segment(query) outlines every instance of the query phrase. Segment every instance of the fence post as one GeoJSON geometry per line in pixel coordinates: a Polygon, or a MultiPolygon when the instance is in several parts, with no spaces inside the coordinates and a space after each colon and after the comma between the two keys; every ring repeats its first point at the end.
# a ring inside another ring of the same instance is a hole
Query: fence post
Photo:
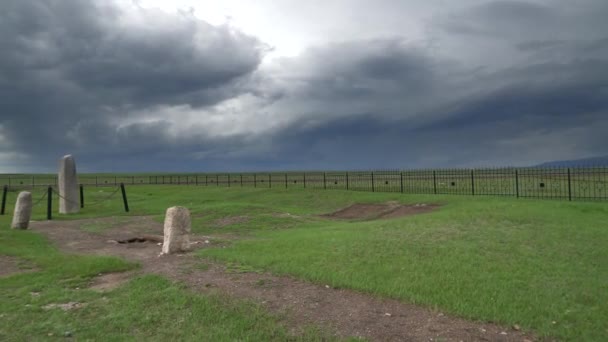
{"type": "Polygon", "coordinates": [[[571,183],[571,172],[570,168],[567,169],[568,183],[568,195],[569,201],[572,201],[571,183]]]}
{"type": "Polygon", "coordinates": [[[216,174],[216,184],[219,188],[219,176],[220,175],[216,174]]]}
{"type": "Polygon", "coordinates": [[[288,181],[286,172],[284,176],[285,180],[285,187],[287,190],[288,186],[288,181]]]}
{"type": "Polygon", "coordinates": [[[228,187],[231,187],[231,181],[230,174],[228,174],[228,187]]]}
{"type": "Polygon", "coordinates": [[[474,177],[474,170],[471,170],[471,179],[472,193],[473,197],[475,194],[474,177]]]}
{"type": "Polygon", "coordinates": [[[349,190],[349,174],[347,170],[346,175],[346,190],[349,190]]]}
{"type": "Polygon", "coordinates": [[[124,206],[125,212],[129,212],[129,208],[127,198],[126,192],[124,184],[125,183],[121,183],[120,185],[121,189],[124,206]]]}
{"type": "Polygon", "coordinates": [[[257,188],[257,175],[258,174],[254,173],[254,188],[257,188]]]}
{"type": "Polygon", "coordinates": [[[304,171],[303,176],[303,187],[306,188],[306,174],[304,171]]]}
{"type": "Polygon", "coordinates": [[[5,185],[3,187],[2,201],[0,211],[0,215],[4,215],[5,214],[6,202],[7,197],[8,187],[9,186],[5,185]]]}
{"type": "Polygon", "coordinates": [[[95,186],[98,187],[98,176],[95,176],[95,186]]]}
{"type": "Polygon", "coordinates": [[[83,208],[84,208],[84,189],[83,184],[80,184],[79,188],[80,192],[80,207],[83,208]]]}
{"type": "Polygon", "coordinates": [[[195,175],[195,185],[198,186],[198,175],[195,175]]]}
{"type": "Polygon", "coordinates": [[[240,184],[242,188],[243,186],[243,174],[240,174],[240,184]]]}
{"type": "Polygon", "coordinates": [[[208,175],[205,175],[205,186],[208,186],[208,175]]]}
{"type": "Polygon", "coordinates": [[[519,198],[519,184],[518,175],[518,171],[516,168],[515,173],[515,177],[516,193],[516,198],[519,198]]]}
{"type": "Polygon", "coordinates": [[[371,175],[371,182],[372,192],[375,192],[374,172],[372,170],[371,175]]]}
{"type": "Polygon", "coordinates": [[[52,220],[52,201],[53,191],[51,186],[50,185],[47,189],[47,220],[52,220]]]}
{"type": "Polygon", "coordinates": [[[404,192],[403,179],[403,171],[400,171],[400,188],[402,194],[404,192]]]}
{"type": "Polygon", "coordinates": [[[434,194],[437,194],[436,177],[436,172],[437,171],[433,170],[433,184],[434,194]]]}
{"type": "Polygon", "coordinates": [[[271,175],[269,172],[269,188],[272,188],[272,182],[271,175]]]}
{"type": "Polygon", "coordinates": [[[323,175],[323,179],[324,189],[326,189],[326,174],[324,171],[323,175]]]}

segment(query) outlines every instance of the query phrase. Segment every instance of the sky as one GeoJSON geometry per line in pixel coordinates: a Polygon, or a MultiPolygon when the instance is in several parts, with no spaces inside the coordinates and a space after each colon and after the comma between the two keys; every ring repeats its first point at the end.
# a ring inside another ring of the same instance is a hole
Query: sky
{"type": "Polygon", "coordinates": [[[523,166],[549,161],[608,155],[608,19],[607,0],[308,0],[234,0],[212,1],[177,0],[1,0],[0,11],[0,172],[56,172],[58,160],[65,154],[74,154],[80,172],[177,172],[214,171],[412,169],[419,168],[523,166]]]}

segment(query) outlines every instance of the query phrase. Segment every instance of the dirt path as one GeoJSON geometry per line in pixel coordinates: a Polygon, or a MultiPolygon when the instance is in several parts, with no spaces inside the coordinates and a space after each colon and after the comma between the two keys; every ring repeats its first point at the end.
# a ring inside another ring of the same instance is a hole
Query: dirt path
{"type": "MultiPolygon", "coordinates": [[[[119,256],[142,263],[142,269],[137,272],[107,275],[96,280],[94,286],[99,289],[108,289],[138,273],[153,273],[184,282],[196,291],[224,293],[237,298],[244,298],[260,303],[272,312],[284,318],[284,323],[296,333],[302,326],[311,324],[327,328],[339,337],[358,336],[377,341],[533,341],[533,337],[522,332],[488,323],[470,321],[452,317],[443,313],[393,300],[381,299],[354,291],[342,289],[334,289],[291,278],[268,274],[227,272],[225,266],[202,261],[191,253],[158,257],[161,249],[156,242],[138,242],[119,245],[115,240],[124,240],[146,234],[162,234],[162,225],[147,217],[134,217],[116,222],[111,218],[68,221],[32,222],[32,229],[46,235],[62,250],[75,253],[119,256]],[[98,233],[85,232],[81,227],[102,225],[113,224],[114,228],[98,233]],[[207,263],[210,267],[199,267],[207,263]]],[[[194,248],[208,248],[213,245],[214,237],[195,236],[190,240],[199,242],[194,248]]]]}
{"type": "Polygon", "coordinates": [[[10,276],[18,273],[29,272],[36,270],[30,263],[24,260],[18,258],[2,255],[0,255],[0,278],[10,276]]]}

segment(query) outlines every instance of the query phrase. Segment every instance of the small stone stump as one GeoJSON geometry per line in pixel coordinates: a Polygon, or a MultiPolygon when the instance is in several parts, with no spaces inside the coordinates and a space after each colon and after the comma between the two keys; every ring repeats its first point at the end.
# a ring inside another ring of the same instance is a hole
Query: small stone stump
{"type": "Polygon", "coordinates": [[[167,209],[164,224],[164,239],[162,247],[162,254],[170,254],[187,251],[190,249],[190,241],[189,237],[191,230],[191,219],[189,210],[184,207],[176,206],[167,209]]]}
{"type": "Polygon", "coordinates": [[[26,229],[29,227],[29,223],[31,216],[33,204],[32,201],[32,196],[30,192],[24,191],[19,193],[15,206],[13,218],[11,226],[14,229],[26,229]]]}
{"type": "Polygon", "coordinates": [[[78,213],[80,209],[79,196],[79,189],[75,162],[72,155],[66,155],[60,160],[58,178],[59,206],[59,213],[66,214],[78,213]]]}

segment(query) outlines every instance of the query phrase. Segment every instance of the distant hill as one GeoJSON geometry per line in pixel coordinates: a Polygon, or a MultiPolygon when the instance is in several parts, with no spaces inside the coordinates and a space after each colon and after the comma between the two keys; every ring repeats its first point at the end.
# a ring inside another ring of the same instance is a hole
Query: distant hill
{"type": "Polygon", "coordinates": [[[608,166],[608,155],[602,156],[572,160],[553,161],[547,162],[537,165],[539,167],[581,167],[604,166],[608,166]]]}

